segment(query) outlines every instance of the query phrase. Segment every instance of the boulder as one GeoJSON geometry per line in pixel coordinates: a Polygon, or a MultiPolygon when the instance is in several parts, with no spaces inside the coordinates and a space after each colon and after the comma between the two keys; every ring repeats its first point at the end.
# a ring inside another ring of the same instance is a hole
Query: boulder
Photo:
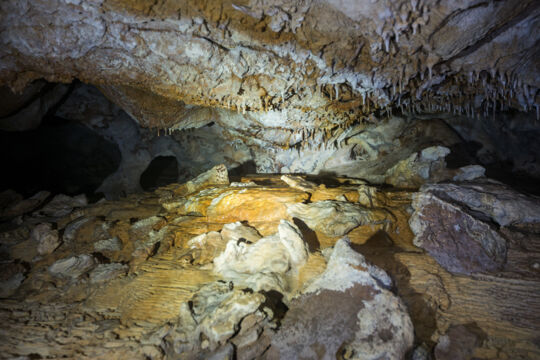
{"type": "Polygon", "coordinates": [[[491,209],[491,205],[483,202],[480,194],[473,192],[478,197],[467,197],[466,193],[472,193],[465,187],[452,184],[442,184],[422,187],[420,192],[413,195],[412,206],[415,210],[409,221],[411,229],[415,235],[413,242],[416,246],[423,248],[442,266],[448,271],[463,274],[470,274],[476,272],[494,272],[502,269],[506,261],[507,245],[506,241],[497,230],[486,214],[474,210],[483,208],[491,209]],[[473,200],[477,200],[476,204],[473,200]]]}
{"type": "Polygon", "coordinates": [[[436,181],[443,177],[443,171],[446,167],[446,163],[444,159],[450,152],[448,148],[441,146],[433,146],[422,150],[418,153],[414,153],[406,159],[399,162],[386,173],[385,183],[398,187],[409,188],[415,188],[427,182],[436,181]]]}
{"type": "Polygon", "coordinates": [[[482,214],[501,226],[506,226],[520,224],[525,224],[540,223],[540,198],[536,196],[526,195],[515,190],[504,184],[489,179],[482,181],[478,181],[459,184],[451,183],[424,186],[420,191],[425,193],[429,192],[453,202],[461,204],[474,211],[482,214]]]}
{"type": "Polygon", "coordinates": [[[389,224],[393,222],[393,217],[390,213],[383,209],[369,209],[358,205],[343,201],[325,200],[306,204],[298,203],[287,205],[287,211],[290,216],[300,219],[307,224],[310,229],[320,232],[328,236],[342,236],[358,226],[374,224],[389,224]]]}
{"type": "Polygon", "coordinates": [[[263,290],[277,290],[282,292],[287,288],[285,274],[292,269],[296,269],[306,261],[308,254],[307,245],[303,240],[297,227],[286,220],[282,220],[278,228],[278,233],[261,239],[254,243],[249,243],[245,240],[230,240],[227,244],[224,252],[214,259],[214,271],[228,279],[239,283],[256,291],[263,290]]]}
{"type": "Polygon", "coordinates": [[[15,217],[32,211],[38,207],[45,202],[50,195],[49,191],[41,191],[35,194],[31,197],[23,200],[20,195],[10,190],[7,190],[0,194],[0,217],[15,217]]]}
{"type": "Polygon", "coordinates": [[[305,289],[303,294],[292,301],[280,329],[272,339],[272,345],[268,353],[270,359],[293,359],[297,358],[332,359],[339,357],[355,359],[402,359],[413,344],[414,334],[411,320],[402,301],[386,288],[393,283],[383,270],[367,263],[363,256],[352,249],[347,239],[343,238],[337,242],[328,262],[325,272],[305,289]]]}

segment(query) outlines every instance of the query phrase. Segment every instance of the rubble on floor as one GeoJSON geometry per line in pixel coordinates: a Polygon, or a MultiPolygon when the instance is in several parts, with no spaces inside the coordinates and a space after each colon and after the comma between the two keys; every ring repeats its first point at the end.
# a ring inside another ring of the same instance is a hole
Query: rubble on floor
{"type": "MultiPolygon", "coordinates": [[[[113,201],[84,204],[80,199],[57,196],[38,211],[33,206],[18,206],[27,212],[12,211],[1,229],[0,353],[7,357],[49,357],[127,359],[278,359],[282,358],[345,359],[460,358],[494,359],[540,357],[538,342],[540,298],[540,217],[538,200],[486,179],[425,185],[418,192],[373,186],[336,177],[331,185],[317,184],[306,179],[268,175],[246,176],[238,182],[249,186],[231,186],[225,171],[215,169],[186,185],[175,184],[113,201]]],[[[25,199],[7,195],[12,210],[25,199]]]]}

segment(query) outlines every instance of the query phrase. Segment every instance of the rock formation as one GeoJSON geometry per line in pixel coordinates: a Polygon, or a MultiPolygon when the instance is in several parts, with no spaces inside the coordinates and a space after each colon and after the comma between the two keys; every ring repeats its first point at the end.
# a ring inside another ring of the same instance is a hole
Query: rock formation
{"type": "Polygon", "coordinates": [[[5,0],[0,3],[0,353],[0,358],[197,359],[404,359],[425,360],[468,359],[540,359],[540,142],[539,2],[534,0],[450,1],[420,0],[87,0],[5,0]]]}

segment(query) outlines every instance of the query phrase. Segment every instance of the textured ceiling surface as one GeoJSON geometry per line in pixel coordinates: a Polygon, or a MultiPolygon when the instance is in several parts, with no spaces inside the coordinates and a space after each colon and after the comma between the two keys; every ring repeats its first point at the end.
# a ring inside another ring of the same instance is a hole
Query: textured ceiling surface
{"type": "Polygon", "coordinates": [[[55,82],[69,82],[76,78],[98,86],[144,126],[164,128],[178,127],[181,120],[201,106],[222,108],[249,114],[263,121],[296,126],[346,126],[388,113],[390,108],[420,112],[444,111],[471,115],[485,115],[495,110],[511,107],[524,111],[537,110],[540,103],[539,39],[540,3],[534,0],[475,1],[471,0],[446,1],[268,0],[212,0],[205,1],[151,0],[39,0],[33,1],[7,0],[0,3],[0,83],[21,91],[30,81],[41,78],[55,82]]]}

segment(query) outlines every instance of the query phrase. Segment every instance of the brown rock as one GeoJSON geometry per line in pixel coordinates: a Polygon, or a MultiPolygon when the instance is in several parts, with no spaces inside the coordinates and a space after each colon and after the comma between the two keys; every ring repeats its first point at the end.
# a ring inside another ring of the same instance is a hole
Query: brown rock
{"type": "Polygon", "coordinates": [[[411,228],[415,234],[414,244],[426,250],[448,271],[465,274],[476,272],[494,272],[502,269],[505,263],[507,247],[506,241],[491,224],[477,217],[463,206],[440,198],[427,187],[413,196],[413,207],[415,211],[409,222],[411,228]]]}

